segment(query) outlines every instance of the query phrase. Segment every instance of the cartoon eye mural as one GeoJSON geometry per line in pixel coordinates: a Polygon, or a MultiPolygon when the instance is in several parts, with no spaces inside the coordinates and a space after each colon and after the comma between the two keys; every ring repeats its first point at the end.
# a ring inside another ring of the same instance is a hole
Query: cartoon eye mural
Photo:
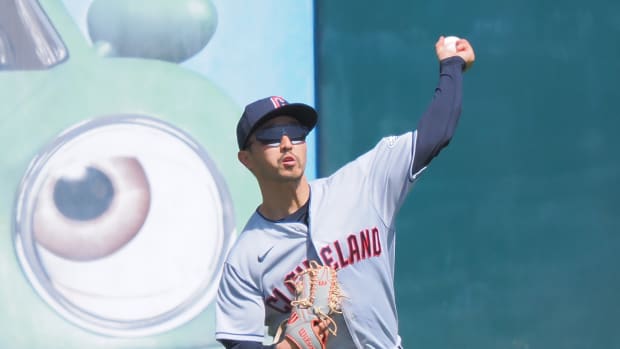
{"type": "Polygon", "coordinates": [[[213,300],[217,287],[216,280],[223,264],[223,253],[232,241],[234,226],[231,200],[224,180],[204,149],[187,134],[175,127],[155,118],[137,115],[117,115],[93,119],[79,124],[62,133],[32,161],[21,183],[15,209],[14,241],[19,261],[27,277],[41,297],[65,318],[82,327],[99,333],[118,336],[139,336],[166,331],[186,322],[201,311],[213,300]]]}

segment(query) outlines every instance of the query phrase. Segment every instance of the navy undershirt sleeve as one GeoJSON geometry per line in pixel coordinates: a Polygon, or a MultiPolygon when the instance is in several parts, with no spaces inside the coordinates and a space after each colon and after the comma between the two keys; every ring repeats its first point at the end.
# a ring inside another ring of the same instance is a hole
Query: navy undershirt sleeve
{"type": "Polygon", "coordinates": [[[220,342],[224,345],[226,349],[274,349],[275,345],[264,346],[261,342],[244,341],[224,340],[220,340],[220,342]]]}
{"type": "Polygon", "coordinates": [[[458,122],[461,111],[462,103],[462,72],[465,66],[465,62],[460,56],[454,56],[445,59],[440,62],[440,72],[439,81],[434,93],[433,98],[429,106],[418,122],[417,131],[417,140],[415,144],[415,148],[414,161],[412,167],[412,174],[415,174],[430,163],[433,158],[436,157],[443,148],[448,145],[453,135],[458,122]]]}

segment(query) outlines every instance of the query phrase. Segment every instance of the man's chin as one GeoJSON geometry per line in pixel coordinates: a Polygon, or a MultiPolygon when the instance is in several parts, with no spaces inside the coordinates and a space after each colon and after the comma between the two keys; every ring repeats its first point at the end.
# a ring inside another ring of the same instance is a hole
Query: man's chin
{"type": "Polygon", "coordinates": [[[280,177],[283,181],[292,182],[300,182],[304,175],[304,171],[283,171],[285,172],[281,172],[280,177]]]}

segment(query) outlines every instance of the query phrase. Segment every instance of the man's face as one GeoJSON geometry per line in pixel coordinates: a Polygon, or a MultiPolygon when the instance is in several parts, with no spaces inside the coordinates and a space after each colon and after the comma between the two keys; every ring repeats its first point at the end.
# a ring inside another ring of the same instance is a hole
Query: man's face
{"type": "Polygon", "coordinates": [[[252,134],[249,140],[247,149],[241,152],[248,152],[244,155],[247,160],[243,162],[255,175],[259,181],[273,181],[280,182],[300,180],[304,174],[307,152],[305,137],[308,131],[303,128],[296,119],[288,116],[278,116],[268,121],[252,134]]]}

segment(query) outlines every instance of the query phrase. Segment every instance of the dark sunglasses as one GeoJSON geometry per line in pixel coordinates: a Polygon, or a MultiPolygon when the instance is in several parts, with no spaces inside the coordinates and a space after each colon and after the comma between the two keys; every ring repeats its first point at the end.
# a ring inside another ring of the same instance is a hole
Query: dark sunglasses
{"type": "Polygon", "coordinates": [[[306,127],[298,124],[287,124],[283,125],[277,125],[257,130],[255,133],[255,139],[265,146],[276,147],[280,146],[281,140],[284,135],[286,135],[294,145],[303,143],[309,131],[306,127]]]}

